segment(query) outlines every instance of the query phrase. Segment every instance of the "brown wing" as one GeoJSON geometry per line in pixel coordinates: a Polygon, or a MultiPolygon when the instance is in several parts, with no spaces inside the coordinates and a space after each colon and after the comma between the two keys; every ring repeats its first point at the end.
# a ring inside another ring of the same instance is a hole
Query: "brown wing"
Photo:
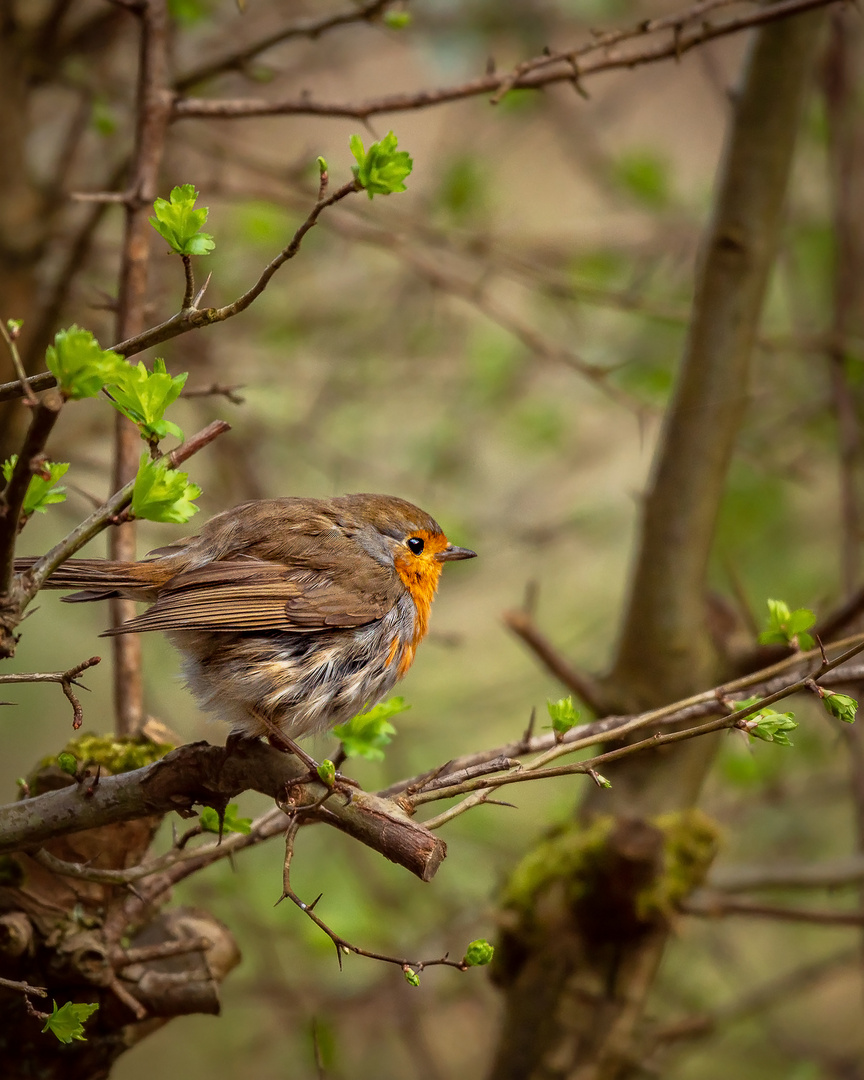
{"type": "Polygon", "coordinates": [[[275,631],[312,632],[341,627],[357,627],[381,618],[394,604],[403,587],[393,573],[371,560],[361,568],[354,566],[349,574],[325,573],[246,558],[213,562],[177,575],[162,588],[158,599],[149,610],[102,636],[133,632],[200,630],[223,632],[275,631]]]}

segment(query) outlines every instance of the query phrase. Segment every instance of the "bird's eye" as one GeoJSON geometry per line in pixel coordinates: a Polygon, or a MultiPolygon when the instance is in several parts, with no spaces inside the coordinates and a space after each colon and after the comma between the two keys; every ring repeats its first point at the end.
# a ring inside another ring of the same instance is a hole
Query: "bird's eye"
{"type": "Polygon", "coordinates": [[[407,540],[407,545],[409,549],[413,554],[418,555],[424,550],[424,540],[419,537],[412,537],[407,540]]]}

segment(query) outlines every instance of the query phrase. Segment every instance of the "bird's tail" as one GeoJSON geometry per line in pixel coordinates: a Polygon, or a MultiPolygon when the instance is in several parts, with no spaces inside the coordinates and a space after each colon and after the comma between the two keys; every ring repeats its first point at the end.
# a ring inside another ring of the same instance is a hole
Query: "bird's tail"
{"type": "MultiPolygon", "coordinates": [[[[62,599],[67,602],[86,602],[122,597],[137,600],[155,600],[157,587],[163,582],[154,582],[152,565],[145,562],[129,563],[95,559],[72,559],[61,564],[50,576],[42,587],[49,589],[75,589],[82,590],[62,599]]],[[[15,558],[15,573],[29,570],[38,560],[33,557],[15,558]]]]}

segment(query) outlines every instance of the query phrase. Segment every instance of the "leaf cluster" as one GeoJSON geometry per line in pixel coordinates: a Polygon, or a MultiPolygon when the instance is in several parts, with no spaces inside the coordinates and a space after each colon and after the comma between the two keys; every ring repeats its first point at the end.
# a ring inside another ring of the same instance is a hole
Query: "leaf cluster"
{"type": "Polygon", "coordinates": [[[83,1024],[99,1007],[98,1003],[91,1004],[67,1002],[59,1008],[54,1000],[52,1012],[47,1018],[42,1032],[52,1032],[61,1043],[68,1044],[74,1040],[86,1041],[83,1024]]]}
{"type": "Polygon", "coordinates": [[[154,216],[149,219],[152,226],[169,244],[174,252],[184,256],[206,255],[215,248],[215,242],[212,235],[201,231],[208,218],[209,209],[205,207],[195,208],[198,193],[191,183],[173,187],[168,200],[157,198],[154,203],[154,216]]]}
{"type": "Polygon", "coordinates": [[[367,193],[371,200],[376,193],[384,195],[407,190],[403,180],[412,172],[413,160],[406,151],[397,151],[397,136],[391,131],[379,141],[372,143],[367,151],[360,136],[356,134],[349,139],[349,147],[357,162],[352,168],[356,181],[367,193]]]}
{"type": "Polygon", "coordinates": [[[815,614],[808,609],[800,608],[792,611],[783,600],[767,599],[769,614],[766,628],[759,636],[759,643],[764,644],[775,644],[790,645],[803,651],[811,649],[814,645],[814,638],[806,632],[815,622],[815,614]]]}
{"type": "MultiPolygon", "coordinates": [[[[66,489],[57,485],[68,469],[69,463],[44,462],[39,471],[34,473],[31,477],[22,507],[22,516],[25,521],[34,513],[45,513],[50,505],[61,503],[66,500],[66,489]]],[[[2,464],[2,474],[8,484],[18,459],[18,455],[14,454],[2,464]]]]}
{"type": "Polygon", "coordinates": [[[563,735],[580,722],[580,712],[575,708],[572,696],[557,700],[557,702],[547,701],[547,710],[552,721],[551,727],[556,735],[563,735]]]}
{"type": "Polygon", "coordinates": [[[391,718],[409,709],[403,698],[397,696],[383,702],[364,713],[356,716],[346,723],[335,727],[334,732],[341,741],[347,757],[362,757],[368,760],[383,760],[384,756],[383,748],[389,744],[396,731],[395,727],[389,722],[391,718]]]}

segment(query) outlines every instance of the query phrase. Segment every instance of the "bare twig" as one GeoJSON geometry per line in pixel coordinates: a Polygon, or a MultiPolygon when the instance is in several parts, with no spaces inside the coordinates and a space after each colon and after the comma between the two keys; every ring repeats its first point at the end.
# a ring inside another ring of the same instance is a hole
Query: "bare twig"
{"type": "Polygon", "coordinates": [[[30,406],[38,405],[38,399],[29,384],[15,338],[5,322],[0,317],[0,334],[5,342],[13,362],[22,394],[30,406]]]}
{"type": "MultiPolygon", "coordinates": [[[[365,120],[374,115],[420,109],[482,95],[492,95],[512,89],[538,89],[554,83],[579,81],[603,71],[635,67],[668,59],[678,59],[692,49],[712,40],[827,5],[838,0],[781,0],[773,4],[757,7],[749,13],[718,23],[698,22],[689,30],[670,34],[668,40],[638,48],[615,51],[607,45],[587,45],[575,66],[571,58],[578,50],[555,54],[554,63],[546,56],[536,58],[531,69],[513,80],[511,75],[490,74],[453,86],[413,93],[391,94],[361,102],[321,102],[304,95],[289,99],[240,99],[180,98],[174,105],[174,119],[205,118],[239,119],[252,116],[311,115],[352,118],[365,120]]],[[[688,21],[688,12],[667,19],[671,23],[688,21]]]]}
{"type": "Polygon", "coordinates": [[[40,987],[33,986],[25,982],[0,977],[0,987],[21,992],[27,995],[35,995],[41,997],[47,997],[48,993],[47,989],[40,987]]]}
{"type": "Polygon", "coordinates": [[[530,615],[524,611],[514,610],[505,612],[502,617],[505,625],[525,643],[545,666],[590,708],[598,713],[603,712],[602,697],[599,686],[590,676],[573,668],[541,633],[530,615]]]}
{"type": "Polygon", "coordinates": [[[780,921],[806,922],[821,925],[864,926],[864,910],[846,911],[833,909],[799,908],[757,902],[699,889],[681,904],[681,909],[688,914],[710,917],[723,917],[729,915],[739,915],[768,918],[780,921]]]}
{"type": "Polygon", "coordinates": [[[194,329],[223,321],[245,311],[262,292],[278,269],[297,254],[305,236],[314,226],[323,211],[348,195],[360,190],[356,182],[352,180],[321,201],[317,202],[296,231],[288,245],[265,267],[252,287],[230,304],[220,308],[200,309],[194,306],[187,311],[179,312],[163,323],[127,340],[112,346],[113,350],[128,357],[194,329]]]}
{"type": "Polygon", "coordinates": [[[176,89],[182,92],[194,85],[208,80],[227,71],[243,69],[252,59],[276,45],[295,38],[316,38],[336,27],[362,21],[371,21],[384,11],[392,0],[368,0],[345,10],[314,18],[301,19],[255,41],[181,75],[175,84],[176,89]]]}
{"type": "Polygon", "coordinates": [[[277,903],[289,898],[330,939],[335,948],[340,969],[342,968],[342,958],[344,954],[359,955],[382,962],[398,966],[408,975],[412,973],[417,976],[425,968],[433,966],[448,966],[464,972],[469,966],[463,962],[450,961],[446,955],[438,959],[423,961],[414,961],[368,950],[350,942],[335,931],[316,914],[315,909],[321,898],[321,893],[311,904],[301,900],[291,887],[290,880],[290,867],[294,850],[294,842],[301,823],[295,817],[287,828],[285,842],[286,846],[283,870],[283,891],[277,903]]]}
{"type": "MultiPolygon", "coordinates": [[[[57,385],[55,376],[50,372],[45,372],[36,375],[27,377],[26,382],[31,391],[39,391],[55,387],[57,385]]],[[[23,389],[20,381],[16,379],[11,382],[0,384],[0,402],[12,400],[23,396],[23,389]]]]}
{"type": "Polygon", "coordinates": [[[246,384],[222,384],[214,381],[210,386],[185,388],[181,391],[181,397],[188,398],[197,398],[217,396],[224,397],[234,405],[243,405],[246,399],[236,392],[244,388],[246,384]]]}
{"type": "Polygon", "coordinates": [[[94,656],[64,672],[7,674],[0,675],[0,684],[9,683],[37,683],[44,682],[59,683],[65,695],[72,705],[73,709],[73,729],[79,729],[83,721],[83,712],[80,702],[71,687],[81,685],[76,681],[83,672],[101,662],[101,657],[94,656]]]}
{"type": "Polygon", "coordinates": [[[708,882],[708,888],[713,892],[732,893],[776,888],[785,889],[834,889],[864,882],[864,855],[857,853],[849,856],[810,864],[762,864],[721,867],[713,869],[708,882]]]}

